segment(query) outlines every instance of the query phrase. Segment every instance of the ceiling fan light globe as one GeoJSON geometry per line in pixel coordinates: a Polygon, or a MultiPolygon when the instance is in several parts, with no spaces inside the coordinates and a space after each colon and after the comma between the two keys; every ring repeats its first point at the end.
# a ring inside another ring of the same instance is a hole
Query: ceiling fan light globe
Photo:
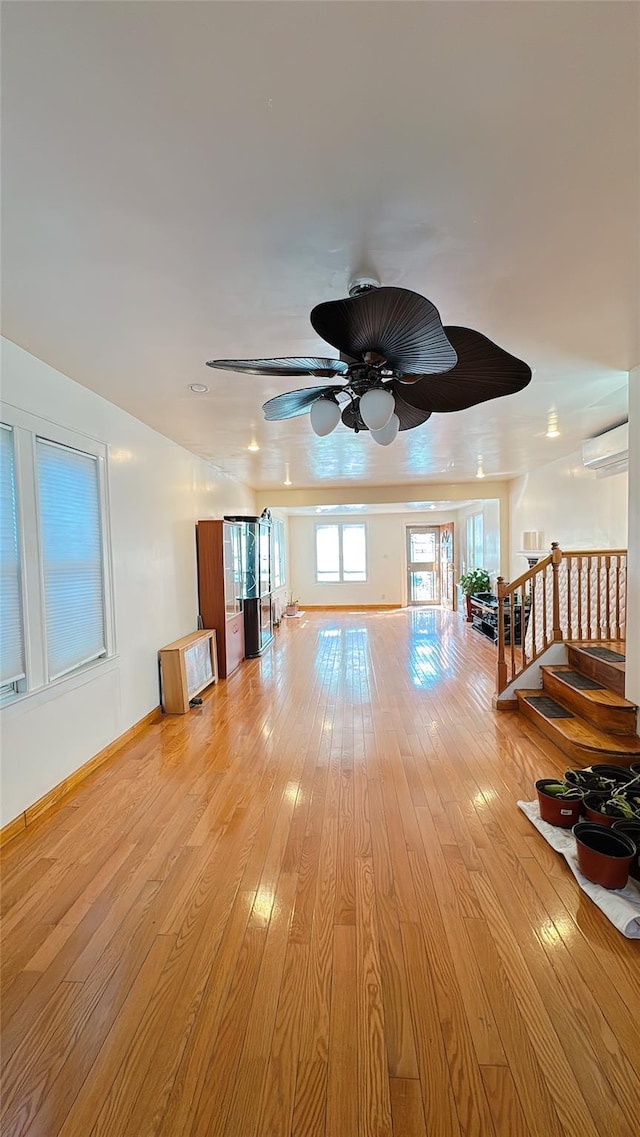
{"type": "Polygon", "coordinates": [[[339,423],[341,415],[340,408],[337,402],[332,399],[321,397],[314,402],[311,407],[310,416],[311,425],[314,432],[317,436],[322,437],[326,436],[332,432],[339,423]]]}
{"type": "Polygon", "coordinates": [[[386,427],[395,412],[395,400],[391,393],[380,388],[373,388],[362,395],[359,406],[361,417],[370,431],[379,431],[386,427]]]}
{"type": "Polygon", "coordinates": [[[370,433],[375,442],[384,446],[390,445],[394,441],[397,436],[400,424],[398,416],[394,413],[387,424],[381,430],[372,430],[370,433]]]}

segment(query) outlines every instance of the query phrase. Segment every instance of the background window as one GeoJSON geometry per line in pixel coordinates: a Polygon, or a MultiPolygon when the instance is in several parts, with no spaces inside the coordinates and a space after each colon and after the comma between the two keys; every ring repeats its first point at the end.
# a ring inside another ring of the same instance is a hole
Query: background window
{"type": "Polygon", "coordinates": [[[14,440],[13,432],[9,427],[2,425],[0,433],[0,619],[2,628],[0,670],[0,693],[7,694],[17,691],[19,681],[25,678],[25,660],[18,532],[14,440]]]}
{"type": "Polygon", "coordinates": [[[52,680],[106,654],[105,635],[104,591],[98,465],[96,457],[38,438],[36,443],[38,495],[48,668],[48,679],[52,680]]]}
{"type": "Polygon", "coordinates": [[[466,540],[468,569],[479,568],[484,567],[484,547],[483,514],[479,512],[468,517],[466,523],[466,540]]]}
{"type": "Polygon", "coordinates": [[[272,555],[273,559],[272,570],[273,590],[284,586],[286,582],[285,549],[285,533],[284,522],[280,519],[275,518],[272,524],[272,555]]]}
{"type": "Polygon", "coordinates": [[[342,582],[359,582],[366,581],[366,532],[364,524],[336,523],[316,525],[316,578],[319,583],[342,582]]]}

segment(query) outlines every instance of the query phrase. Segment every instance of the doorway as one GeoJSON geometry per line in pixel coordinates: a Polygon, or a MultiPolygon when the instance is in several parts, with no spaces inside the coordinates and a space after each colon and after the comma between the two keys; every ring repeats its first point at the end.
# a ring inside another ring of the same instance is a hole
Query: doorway
{"type": "Polygon", "coordinates": [[[439,551],[440,531],[439,526],[406,526],[407,573],[407,605],[439,605],[441,600],[439,551]]]}

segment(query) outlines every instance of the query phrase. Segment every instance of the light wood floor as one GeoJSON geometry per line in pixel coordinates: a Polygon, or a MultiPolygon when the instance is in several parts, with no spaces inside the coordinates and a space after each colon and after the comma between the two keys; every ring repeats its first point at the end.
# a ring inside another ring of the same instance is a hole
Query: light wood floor
{"type": "Polygon", "coordinates": [[[519,797],[531,798],[534,778],[559,771],[568,763],[519,716],[491,712],[495,650],[456,616],[433,610],[368,613],[320,613],[285,624],[272,651],[211,691],[202,708],[152,727],[88,780],[64,805],[13,842],[4,853],[5,936],[3,981],[4,1137],[148,1137],[289,1137],[604,1137],[637,1137],[640,1130],[640,943],[625,941],[579,891],[563,860],[547,847],[514,805],[519,797]]]}

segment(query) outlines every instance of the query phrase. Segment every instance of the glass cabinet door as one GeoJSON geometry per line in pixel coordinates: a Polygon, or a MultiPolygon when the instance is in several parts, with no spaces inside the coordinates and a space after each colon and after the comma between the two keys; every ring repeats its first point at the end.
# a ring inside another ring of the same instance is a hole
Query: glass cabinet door
{"type": "Polygon", "coordinates": [[[242,572],[240,533],[239,524],[225,523],[224,528],[224,584],[225,614],[227,618],[238,615],[241,610],[242,572]]]}
{"type": "Polygon", "coordinates": [[[243,550],[242,555],[244,574],[244,596],[251,599],[256,598],[258,594],[259,555],[258,538],[258,527],[257,522],[247,521],[242,523],[243,550]]]}
{"type": "Polygon", "coordinates": [[[271,525],[260,523],[259,530],[259,544],[260,596],[268,595],[271,591],[270,576],[271,525]]]}

